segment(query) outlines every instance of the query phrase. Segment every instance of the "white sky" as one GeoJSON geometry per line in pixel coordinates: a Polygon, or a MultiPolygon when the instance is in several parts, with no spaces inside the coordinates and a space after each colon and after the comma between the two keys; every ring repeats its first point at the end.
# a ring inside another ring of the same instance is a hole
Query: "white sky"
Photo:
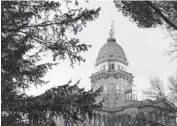
{"type": "Polygon", "coordinates": [[[80,41],[84,43],[90,44],[93,46],[86,53],[82,53],[86,61],[85,63],[75,64],[73,69],[70,66],[69,60],[61,61],[59,65],[50,70],[45,77],[45,79],[50,81],[50,83],[41,87],[39,86],[36,90],[34,87],[29,90],[27,94],[37,95],[42,93],[46,90],[54,86],[62,85],[67,83],[71,78],[73,81],[73,83],[80,79],[81,79],[80,86],[88,90],[91,86],[90,80],[89,78],[91,74],[95,72],[94,64],[97,56],[100,49],[107,41],[109,34],[110,26],[111,24],[111,20],[115,21],[114,22],[115,32],[115,37],[117,42],[121,45],[125,52],[129,63],[128,72],[132,73],[135,76],[134,81],[134,85],[136,85],[138,96],[141,99],[141,89],[149,87],[149,78],[155,76],[159,76],[167,84],[167,77],[174,74],[177,69],[176,61],[171,61],[171,59],[165,55],[165,51],[167,51],[172,40],[166,32],[165,34],[160,27],[152,29],[145,29],[139,28],[136,24],[129,21],[129,18],[125,17],[120,13],[116,9],[112,1],[108,2],[99,0],[101,1],[90,1],[87,5],[88,8],[94,8],[101,7],[101,11],[99,17],[95,21],[88,23],[88,24],[79,35],[80,41]]]}

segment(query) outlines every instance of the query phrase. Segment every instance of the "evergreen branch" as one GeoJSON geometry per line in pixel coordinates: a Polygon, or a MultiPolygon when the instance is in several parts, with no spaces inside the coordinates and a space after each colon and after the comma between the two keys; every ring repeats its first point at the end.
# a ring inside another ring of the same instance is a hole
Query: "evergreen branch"
{"type": "Polygon", "coordinates": [[[170,21],[157,7],[151,2],[149,1],[144,1],[159,15],[166,23],[167,23],[176,30],[177,30],[177,26],[170,21]]]}

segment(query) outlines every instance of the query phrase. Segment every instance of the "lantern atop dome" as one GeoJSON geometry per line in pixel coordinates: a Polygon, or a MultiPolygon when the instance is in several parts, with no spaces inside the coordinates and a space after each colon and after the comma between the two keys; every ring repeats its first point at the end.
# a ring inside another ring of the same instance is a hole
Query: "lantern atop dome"
{"type": "Polygon", "coordinates": [[[115,34],[114,27],[114,21],[111,21],[111,29],[109,33],[111,39],[114,39],[114,32],[115,34]]]}
{"type": "Polygon", "coordinates": [[[115,31],[114,28],[114,21],[111,21],[111,28],[109,34],[109,39],[108,37],[107,42],[116,42],[116,40],[114,36],[115,31]]]}

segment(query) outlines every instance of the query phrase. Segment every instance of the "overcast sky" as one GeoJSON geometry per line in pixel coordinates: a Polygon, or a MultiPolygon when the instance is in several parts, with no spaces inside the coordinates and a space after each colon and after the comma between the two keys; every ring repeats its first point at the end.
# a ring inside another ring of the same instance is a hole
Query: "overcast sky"
{"type": "Polygon", "coordinates": [[[101,11],[99,17],[94,21],[89,23],[78,36],[83,43],[91,44],[93,46],[88,51],[82,54],[87,62],[79,64],[75,64],[73,69],[70,66],[69,60],[61,61],[59,65],[50,70],[45,77],[45,79],[50,81],[50,83],[41,87],[39,86],[36,90],[34,87],[29,90],[27,94],[37,95],[42,93],[46,90],[54,86],[62,85],[67,83],[71,78],[73,81],[73,83],[80,79],[81,79],[80,86],[84,87],[88,90],[91,86],[90,80],[89,78],[91,74],[95,72],[94,63],[95,65],[96,58],[100,49],[107,41],[109,34],[110,26],[111,24],[111,20],[115,21],[114,22],[115,32],[115,36],[117,43],[122,46],[124,50],[129,63],[128,72],[132,73],[135,76],[133,84],[136,85],[138,97],[141,98],[141,89],[149,87],[149,78],[155,76],[159,76],[167,84],[167,77],[174,74],[177,69],[176,61],[171,61],[171,59],[165,55],[165,51],[167,51],[172,40],[166,32],[165,34],[161,28],[147,29],[142,29],[137,27],[135,23],[130,22],[129,18],[125,17],[120,13],[116,9],[113,2],[99,1],[95,2],[91,0],[87,5],[88,8],[94,8],[101,7],[101,11]]]}

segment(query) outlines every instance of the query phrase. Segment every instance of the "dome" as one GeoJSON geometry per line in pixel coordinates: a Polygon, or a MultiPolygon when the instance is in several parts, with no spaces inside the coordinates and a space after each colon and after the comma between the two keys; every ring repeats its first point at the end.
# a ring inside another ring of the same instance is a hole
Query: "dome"
{"type": "Polygon", "coordinates": [[[116,44],[116,40],[115,39],[111,39],[109,38],[107,43],[103,45],[98,54],[97,59],[97,63],[95,64],[99,64],[100,62],[104,62],[106,60],[113,60],[118,61],[126,65],[128,64],[127,61],[127,59],[124,51],[122,47],[117,43],[116,44]]]}

